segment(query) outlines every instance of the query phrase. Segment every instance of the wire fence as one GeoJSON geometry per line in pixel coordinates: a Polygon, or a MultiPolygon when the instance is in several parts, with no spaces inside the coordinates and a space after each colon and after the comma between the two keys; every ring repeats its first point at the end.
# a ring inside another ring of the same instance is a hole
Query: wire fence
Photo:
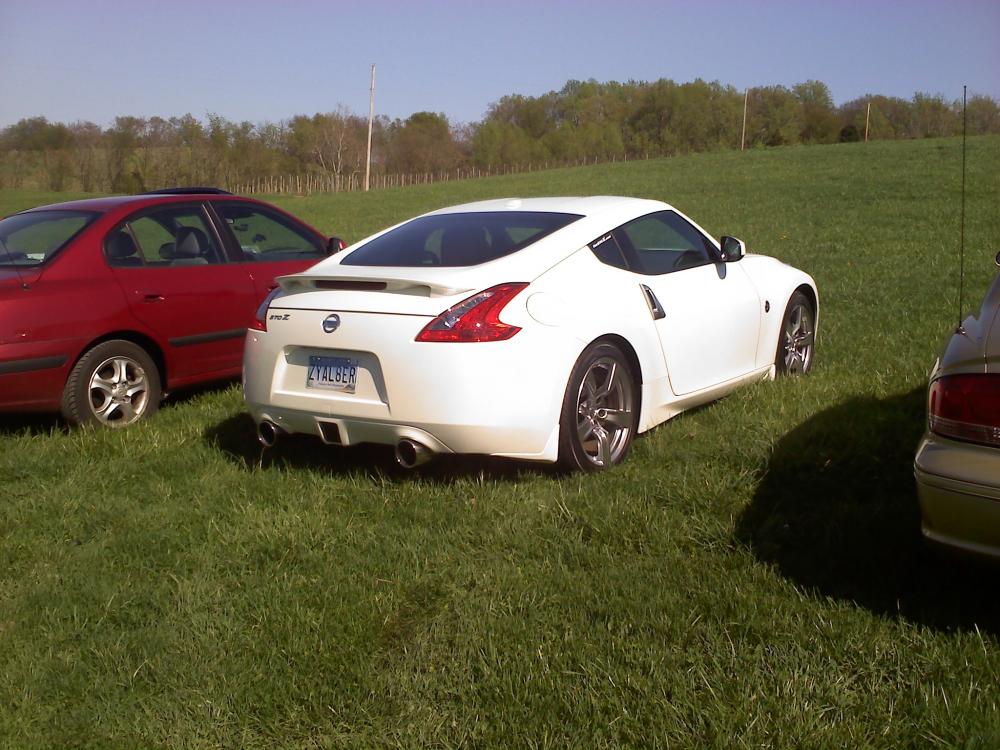
{"type": "MultiPolygon", "coordinates": [[[[533,172],[552,169],[575,167],[630,160],[626,157],[622,158],[615,157],[591,157],[565,161],[548,161],[515,165],[457,168],[453,170],[399,174],[372,173],[369,182],[370,190],[380,190],[427,184],[533,172]]],[[[225,186],[231,192],[244,195],[268,194],[273,195],[308,195],[316,193],[331,193],[364,191],[364,175],[360,171],[344,174],[302,173],[266,176],[247,180],[236,181],[225,186]]]]}

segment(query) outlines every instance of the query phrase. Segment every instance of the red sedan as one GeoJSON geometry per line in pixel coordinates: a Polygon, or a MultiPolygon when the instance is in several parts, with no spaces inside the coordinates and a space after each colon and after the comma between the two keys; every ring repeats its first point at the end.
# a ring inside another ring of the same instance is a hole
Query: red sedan
{"type": "Polygon", "coordinates": [[[0,221],[0,410],[60,411],[68,421],[121,427],[154,413],[166,391],[239,375],[245,331],[254,319],[255,310],[281,275],[298,272],[343,246],[338,238],[327,238],[311,227],[270,204],[212,189],[179,188],[149,194],[73,201],[19,212],[0,221]]]}

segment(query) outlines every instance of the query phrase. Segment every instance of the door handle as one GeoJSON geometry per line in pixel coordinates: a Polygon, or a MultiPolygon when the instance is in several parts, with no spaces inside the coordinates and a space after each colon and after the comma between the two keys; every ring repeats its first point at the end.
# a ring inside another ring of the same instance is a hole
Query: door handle
{"type": "Polygon", "coordinates": [[[639,284],[643,292],[651,314],[654,320],[662,319],[666,317],[665,311],[656,296],[650,288],[644,284],[639,284]]]}
{"type": "Polygon", "coordinates": [[[156,303],[165,301],[165,299],[162,295],[158,294],[145,294],[143,301],[146,303],[156,303]]]}

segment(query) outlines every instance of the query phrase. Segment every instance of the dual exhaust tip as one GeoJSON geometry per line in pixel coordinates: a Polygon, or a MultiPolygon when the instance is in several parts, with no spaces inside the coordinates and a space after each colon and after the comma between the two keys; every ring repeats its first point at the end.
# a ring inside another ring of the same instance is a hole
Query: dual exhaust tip
{"type": "Polygon", "coordinates": [[[270,448],[275,445],[282,431],[279,427],[272,422],[266,420],[259,423],[257,427],[257,438],[259,443],[265,448],[270,448]]]}
{"type": "Polygon", "coordinates": [[[407,439],[402,439],[395,445],[395,458],[399,466],[406,469],[412,469],[425,463],[435,455],[429,448],[415,441],[407,439]]]}
{"type": "MultiPolygon", "coordinates": [[[[412,469],[429,461],[434,455],[433,451],[421,443],[408,439],[402,439],[395,445],[395,459],[399,466],[406,469],[412,469]]],[[[272,422],[265,420],[257,425],[257,440],[265,448],[270,448],[274,446],[284,431],[272,422]]]]}

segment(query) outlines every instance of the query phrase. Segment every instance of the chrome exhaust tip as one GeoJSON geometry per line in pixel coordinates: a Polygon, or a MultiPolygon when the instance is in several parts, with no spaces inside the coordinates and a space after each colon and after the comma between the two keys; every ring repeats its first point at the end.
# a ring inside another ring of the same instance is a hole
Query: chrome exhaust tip
{"type": "Polygon", "coordinates": [[[270,448],[275,445],[282,431],[278,426],[267,420],[260,422],[257,428],[257,438],[259,443],[265,448],[270,448]]]}
{"type": "Polygon", "coordinates": [[[407,439],[403,439],[398,442],[395,448],[395,457],[398,464],[403,468],[408,469],[412,469],[430,460],[435,455],[429,448],[417,442],[407,439]]]}

